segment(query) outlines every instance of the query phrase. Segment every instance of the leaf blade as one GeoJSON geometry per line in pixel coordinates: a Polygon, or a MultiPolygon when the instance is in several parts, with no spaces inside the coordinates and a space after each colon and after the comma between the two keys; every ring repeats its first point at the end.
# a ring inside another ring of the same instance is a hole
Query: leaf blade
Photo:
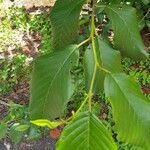
{"type": "Polygon", "coordinates": [[[108,132],[102,124],[95,115],[94,115],[89,112],[83,112],[68,125],[64,130],[60,139],[57,144],[57,150],[68,150],[72,149],[73,150],[77,149],[90,150],[95,150],[104,149],[102,150],[109,149],[113,149],[113,150],[117,149],[116,146],[113,141],[112,138],[108,132]]]}
{"type": "Polygon", "coordinates": [[[113,116],[115,121],[118,132],[118,136],[122,141],[136,145],[145,148],[146,150],[149,148],[150,130],[150,116],[149,118],[150,112],[150,102],[142,95],[138,85],[132,80],[124,74],[123,73],[121,74],[116,74],[108,75],[105,80],[105,93],[112,105],[113,112],[113,116]]]}
{"type": "Polygon", "coordinates": [[[106,10],[106,13],[112,24],[113,31],[115,35],[114,36],[114,44],[116,48],[120,50],[123,56],[131,57],[132,58],[137,60],[139,59],[143,59],[149,56],[147,52],[146,51],[145,52],[146,48],[141,38],[138,27],[137,15],[136,14],[136,9],[132,7],[128,6],[124,6],[121,8],[117,7],[112,5],[113,6],[107,6],[105,10],[106,10]]]}
{"type": "Polygon", "coordinates": [[[30,105],[29,110],[30,108],[31,116],[32,120],[43,119],[47,119],[49,120],[54,119],[63,115],[63,111],[68,100],[71,96],[73,93],[73,86],[71,77],[70,72],[71,68],[78,63],[78,56],[77,45],[72,45],[67,47],[61,51],[55,52],[49,55],[43,56],[37,59],[34,66],[32,79],[31,88],[31,96],[30,105]]]}
{"type": "Polygon", "coordinates": [[[38,120],[34,120],[30,122],[33,123],[33,124],[38,126],[43,127],[47,126],[48,128],[53,129],[57,127],[62,124],[63,124],[63,121],[58,121],[52,122],[48,120],[44,119],[40,119],[38,120]]]}
{"type": "MultiPolygon", "coordinates": [[[[121,59],[119,51],[117,51],[111,48],[105,41],[101,39],[97,39],[95,42],[97,55],[98,56],[97,58],[101,67],[102,67],[113,73],[117,73],[122,72],[121,59]]],[[[92,48],[90,48],[86,50],[84,60],[84,64],[85,80],[85,84],[87,89],[89,89],[91,81],[94,68],[94,64],[95,64],[94,60],[94,56],[92,50],[92,48]]],[[[105,75],[106,75],[104,71],[97,69],[96,77],[94,83],[94,92],[97,93],[103,91],[104,87],[103,87],[105,75]]]]}
{"type": "Polygon", "coordinates": [[[82,6],[85,2],[87,0],[77,0],[79,1],[71,0],[57,0],[55,4],[50,16],[52,29],[53,44],[54,50],[58,50],[65,47],[70,44],[74,44],[74,43],[77,39],[78,33],[79,17],[82,6]]]}
{"type": "Polygon", "coordinates": [[[30,126],[31,125],[24,124],[22,124],[15,127],[15,129],[16,131],[23,132],[28,130],[30,126]]]}
{"type": "Polygon", "coordinates": [[[7,130],[7,125],[5,124],[0,124],[0,140],[6,136],[7,130]]]}

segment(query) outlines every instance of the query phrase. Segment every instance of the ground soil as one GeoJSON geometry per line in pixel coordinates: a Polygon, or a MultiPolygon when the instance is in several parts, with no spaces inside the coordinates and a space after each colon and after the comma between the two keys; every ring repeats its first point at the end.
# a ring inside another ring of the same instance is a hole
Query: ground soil
{"type": "Polygon", "coordinates": [[[50,138],[51,137],[44,136],[46,137],[42,136],[44,137],[32,143],[28,143],[25,141],[23,141],[19,144],[15,145],[10,142],[9,139],[6,139],[2,141],[0,141],[0,150],[53,150],[57,149],[55,147],[56,141],[50,138]]]}

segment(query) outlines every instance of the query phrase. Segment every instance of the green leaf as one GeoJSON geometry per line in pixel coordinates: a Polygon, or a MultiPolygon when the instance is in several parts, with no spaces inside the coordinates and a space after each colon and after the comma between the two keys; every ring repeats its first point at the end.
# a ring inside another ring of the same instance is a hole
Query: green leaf
{"type": "MultiPolygon", "coordinates": [[[[106,42],[101,39],[99,39],[95,41],[97,54],[99,63],[101,66],[102,67],[113,73],[117,73],[122,72],[121,62],[120,53],[117,51],[111,48],[106,42]]],[[[94,68],[94,58],[92,50],[93,49],[89,47],[86,51],[85,54],[84,62],[85,74],[85,82],[87,89],[89,89],[91,82],[92,77],[94,68]]],[[[94,86],[94,92],[98,93],[104,89],[103,86],[105,74],[105,72],[98,69],[96,75],[94,86]]]]}
{"type": "Polygon", "coordinates": [[[56,148],[57,146],[57,150],[101,150],[99,149],[106,150],[116,150],[117,148],[111,136],[108,132],[107,130],[95,115],[90,113],[91,112],[84,112],[78,115],[72,122],[65,127],[59,141],[58,142],[56,148]]]}
{"type": "Polygon", "coordinates": [[[79,18],[80,13],[82,6],[85,2],[87,0],[57,0],[52,11],[50,16],[52,29],[53,45],[55,50],[62,50],[60,49],[67,46],[70,44],[74,44],[76,41],[78,36],[79,18]]]}
{"type": "Polygon", "coordinates": [[[128,6],[124,6],[121,8],[117,6],[107,6],[106,8],[106,12],[112,24],[112,26],[114,34],[114,44],[116,48],[120,50],[124,57],[125,56],[130,57],[135,59],[137,60],[148,57],[148,53],[145,51],[146,49],[141,38],[140,33],[138,28],[138,24],[136,12],[136,9],[132,7],[128,6]]]}
{"type": "Polygon", "coordinates": [[[42,135],[40,130],[36,127],[35,126],[31,126],[28,133],[27,140],[28,141],[30,142],[40,139],[42,135]]]}
{"type": "Polygon", "coordinates": [[[127,143],[131,143],[131,144],[143,147],[145,150],[149,150],[150,144],[150,102],[147,98],[143,96],[139,87],[133,80],[124,74],[123,73],[121,74],[115,74],[109,75],[106,77],[105,84],[105,93],[106,95],[109,99],[112,105],[113,112],[113,116],[115,121],[118,133],[118,138],[127,143]]]}
{"type": "Polygon", "coordinates": [[[10,132],[9,134],[10,138],[14,144],[18,144],[21,140],[23,136],[23,132],[17,131],[15,129],[16,126],[12,126],[14,127],[11,127],[10,132]]]}
{"type": "Polygon", "coordinates": [[[148,0],[143,0],[141,1],[145,4],[143,5],[149,5],[150,3],[150,1],[148,0]]]}
{"type": "Polygon", "coordinates": [[[120,4],[122,0],[110,0],[110,3],[113,4],[120,4]]]}
{"type": "Polygon", "coordinates": [[[78,52],[77,47],[76,45],[72,45],[67,47],[61,51],[58,51],[45,56],[39,57],[35,62],[33,71],[31,87],[31,97],[30,106],[31,118],[32,120],[43,119],[47,119],[49,120],[54,119],[63,115],[63,113],[66,104],[73,93],[73,84],[71,78],[70,71],[73,65],[74,67],[78,62],[78,52]]]}
{"type": "Polygon", "coordinates": [[[15,130],[18,131],[22,132],[28,130],[30,126],[31,125],[19,125],[15,127],[15,130]]]}
{"type": "MultiPolygon", "coordinates": [[[[84,65],[85,81],[85,85],[88,92],[90,88],[90,87],[93,74],[94,68],[94,58],[93,53],[91,47],[88,47],[85,53],[84,60],[84,65]]],[[[95,79],[93,88],[93,92],[98,93],[102,91],[103,91],[103,84],[105,73],[103,71],[97,70],[95,79]]]]}
{"type": "Polygon", "coordinates": [[[5,124],[0,124],[0,139],[5,138],[7,131],[7,125],[5,124]]]}
{"type": "Polygon", "coordinates": [[[33,123],[35,125],[43,127],[47,126],[48,128],[53,129],[57,127],[63,123],[63,121],[58,121],[52,122],[48,120],[44,119],[38,119],[40,120],[35,120],[30,122],[33,123]]]}

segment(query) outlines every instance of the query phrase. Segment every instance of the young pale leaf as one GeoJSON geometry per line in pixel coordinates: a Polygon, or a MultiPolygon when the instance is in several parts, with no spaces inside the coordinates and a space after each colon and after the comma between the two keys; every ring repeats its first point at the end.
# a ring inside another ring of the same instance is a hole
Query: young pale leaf
{"type": "Polygon", "coordinates": [[[74,44],[74,43],[77,39],[78,34],[79,18],[80,13],[82,6],[86,1],[87,0],[57,0],[52,11],[50,16],[52,29],[53,45],[55,50],[61,50],[61,48],[65,47],[70,44],[74,44]]]}
{"type": "MultiPolygon", "coordinates": [[[[118,73],[122,72],[121,62],[120,53],[117,51],[111,48],[106,42],[101,39],[97,39],[95,42],[96,46],[97,57],[100,65],[104,68],[113,73],[118,73]]],[[[88,48],[85,53],[84,63],[85,73],[85,82],[87,89],[89,89],[91,82],[92,77],[94,68],[94,58],[92,48],[88,48]]],[[[103,86],[105,74],[105,72],[100,70],[101,69],[97,69],[96,78],[95,77],[94,88],[94,92],[97,93],[103,90],[104,89],[103,86]]]]}
{"type": "Polygon", "coordinates": [[[41,119],[37,120],[31,121],[31,123],[35,124],[35,125],[43,127],[47,126],[48,128],[53,129],[57,127],[63,123],[62,121],[58,121],[52,122],[48,120],[44,119],[41,119]]]}
{"type": "Polygon", "coordinates": [[[144,150],[149,150],[150,144],[150,101],[143,96],[138,85],[130,78],[124,74],[123,73],[121,74],[117,74],[107,75],[106,79],[105,80],[105,93],[106,95],[109,99],[112,105],[113,112],[113,116],[115,121],[118,133],[118,138],[125,142],[130,143],[134,145],[140,146],[144,148],[144,150]]]}
{"type": "Polygon", "coordinates": [[[65,127],[59,141],[58,142],[56,148],[58,150],[101,150],[99,149],[106,150],[116,150],[117,148],[111,136],[108,132],[108,131],[94,114],[92,114],[89,112],[83,112],[78,116],[69,124],[65,127]]]}
{"type": "Polygon", "coordinates": [[[31,97],[30,106],[31,118],[32,120],[43,119],[47,119],[49,120],[54,119],[63,115],[63,112],[65,108],[65,106],[68,100],[71,96],[73,92],[73,87],[70,73],[70,69],[77,64],[78,60],[78,53],[76,44],[75,45],[69,46],[62,50],[41,57],[36,60],[33,71],[31,87],[31,97]]]}
{"type": "Polygon", "coordinates": [[[137,19],[136,10],[135,8],[128,6],[124,6],[121,8],[120,8],[117,6],[111,6],[111,5],[106,7],[106,12],[112,24],[112,26],[114,34],[114,43],[115,47],[121,51],[123,55],[129,57],[133,58],[137,60],[148,57],[148,53],[145,51],[146,49],[144,45],[139,32],[137,19]]]}
{"type": "Polygon", "coordinates": [[[0,124],[0,140],[3,138],[5,138],[7,131],[7,125],[5,124],[0,124]]]}
{"type": "Polygon", "coordinates": [[[30,125],[29,125],[23,124],[25,125],[19,125],[14,128],[16,131],[20,131],[21,132],[25,131],[29,129],[30,125]]]}

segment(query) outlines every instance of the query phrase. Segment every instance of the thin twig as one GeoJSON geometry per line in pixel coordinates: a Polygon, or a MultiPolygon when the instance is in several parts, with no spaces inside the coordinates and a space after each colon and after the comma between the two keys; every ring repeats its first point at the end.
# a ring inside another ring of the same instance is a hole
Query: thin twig
{"type": "Polygon", "coordinates": [[[78,47],[78,48],[90,41],[90,38],[89,38],[85,40],[76,46],[78,47]]]}
{"type": "Polygon", "coordinates": [[[1,100],[0,99],[0,104],[5,106],[7,107],[11,106],[9,104],[1,100]]]}
{"type": "Polygon", "coordinates": [[[139,23],[140,24],[147,16],[150,12],[150,9],[148,9],[147,13],[146,13],[139,23]]]}

